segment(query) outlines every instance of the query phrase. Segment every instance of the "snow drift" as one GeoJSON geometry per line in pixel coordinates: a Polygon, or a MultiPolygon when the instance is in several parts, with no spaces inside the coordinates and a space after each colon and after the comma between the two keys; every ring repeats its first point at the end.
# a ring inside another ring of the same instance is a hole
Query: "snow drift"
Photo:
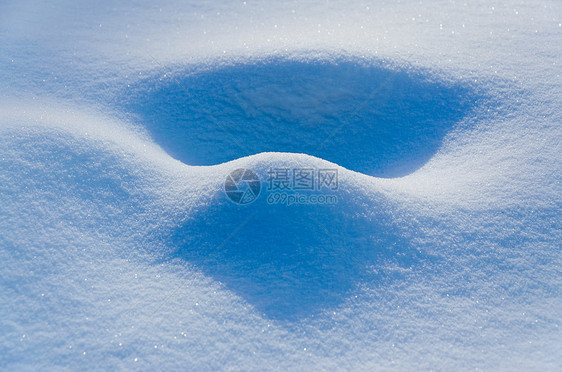
{"type": "Polygon", "coordinates": [[[228,4],[160,2],[75,4],[57,0],[48,5],[0,4],[0,244],[0,370],[153,369],[180,370],[424,370],[501,369],[558,370],[562,362],[560,333],[561,283],[560,154],[560,5],[552,2],[509,2],[500,5],[409,2],[367,5],[360,2],[306,3],[241,2],[228,4]],[[312,191],[307,195],[336,196],[337,204],[269,204],[267,182],[271,169],[337,169],[339,187],[312,191]],[[247,206],[233,203],[223,191],[228,174],[239,168],[250,169],[262,180],[262,194],[247,206]]]}

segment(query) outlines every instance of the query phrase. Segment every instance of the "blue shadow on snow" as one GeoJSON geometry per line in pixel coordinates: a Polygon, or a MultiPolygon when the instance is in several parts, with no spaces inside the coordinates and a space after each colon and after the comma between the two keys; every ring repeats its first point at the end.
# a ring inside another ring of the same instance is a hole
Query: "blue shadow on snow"
{"type": "Polygon", "coordinates": [[[252,205],[235,205],[220,193],[211,205],[192,216],[165,237],[167,246],[172,247],[172,258],[192,263],[205,274],[220,282],[249,303],[259,312],[271,319],[291,323],[333,309],[357,292],[361,282],[375,288],[382,288],[409,275],[414,275],[423,267],[425,271],[436,263],[435,257],[430,257],[412,248],[383,206],[359,200],[354,196],[347,199],[341,195],[337,205],[270,205],[262,194],[252,205]],[[374,208],[382,208],[370,217],[365,216],[374,208]]]}
{"type": "Polygon", "coordinates": [[[473,88],[460,83],[442,81],[420,71],[392,70],[376,64],[367,64],[353,61],[327,62],[317,61],[301,62],[279,58],[218,67],[211,70],[170,73],[166,71],[136,83],[126,90],[125,110],[137,116],[156,142],[172,156],[190,165],[212,165],[263,152],[285,152],[306,153],[338,164],[352,170],[379,177],[397,177],[409,174],[425,164],[437,151],[445,135],[472,111],[478,98],[473,88]]]}

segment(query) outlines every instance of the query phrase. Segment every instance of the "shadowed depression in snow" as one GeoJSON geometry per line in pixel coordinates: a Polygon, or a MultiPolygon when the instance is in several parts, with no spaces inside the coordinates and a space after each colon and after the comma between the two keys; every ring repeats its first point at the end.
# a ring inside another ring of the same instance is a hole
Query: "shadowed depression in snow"
{"type": "Polygon", "coordinates": [[[287,152],[304,153],[322,158],[352,170],[380,177],[398,177],[411,173],[423,165],[436,153],[445,135],[474,108],[477,95],[471,87],[458,83],[445,82],[428,73],[395,69],[351,61],[332,62],[314,61],[303,62],[281,59],[227,65],[210,70],[169,72],[159,69],[158,74],[132,85],[125,96],[130,97],[124,108],[137,116],[156,142],[172,156],[190,165],[213,165],[262,152],[287,152]]]}

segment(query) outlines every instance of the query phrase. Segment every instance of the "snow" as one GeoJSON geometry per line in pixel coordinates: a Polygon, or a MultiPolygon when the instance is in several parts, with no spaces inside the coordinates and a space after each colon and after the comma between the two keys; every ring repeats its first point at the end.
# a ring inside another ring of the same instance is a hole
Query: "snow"
{"type": "Polygon", "coordinates": [[[561,308],[561,114],[560,43],[562,4],[546,1],[489,3],[320,1],[302,2],[148,2],[143,0],[85,5],[69,1],[1,3],[0,16],[0,257],[4,263],[0,273],[0,370],[150,369],[193,370],[559,370],[562,365],[561,308]],[[337,197],[336,204],[273,204],[267,201],[267,181],[272,169],[337,169],[339,188],[306,194],[337,197]],[[259,198],[245,206],[233,203],[223,191],[228,174],[238,168],[252,169],[263,182],[259,198]]]}

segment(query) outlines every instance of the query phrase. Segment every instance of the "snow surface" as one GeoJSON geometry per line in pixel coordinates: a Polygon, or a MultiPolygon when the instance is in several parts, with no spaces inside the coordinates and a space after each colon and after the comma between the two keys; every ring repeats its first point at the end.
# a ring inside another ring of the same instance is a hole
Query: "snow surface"
{"type": "Polygon", "coordinates": [[[562,4],[555,1],[458,2],[266,1],[205,2],[83,2],[59,1],[0,2],[0,259],[0,370],[140,369],[145,370],[558,370],[562,368],[561,146],[562,101],[560,72],[562,4]],[[269,205],[262,196],[250,205],[235,205],[223,193],[224,178],[235,168],[251,168],[265,181],[270,168],[338,168],[337,205],[269,205]]]}

